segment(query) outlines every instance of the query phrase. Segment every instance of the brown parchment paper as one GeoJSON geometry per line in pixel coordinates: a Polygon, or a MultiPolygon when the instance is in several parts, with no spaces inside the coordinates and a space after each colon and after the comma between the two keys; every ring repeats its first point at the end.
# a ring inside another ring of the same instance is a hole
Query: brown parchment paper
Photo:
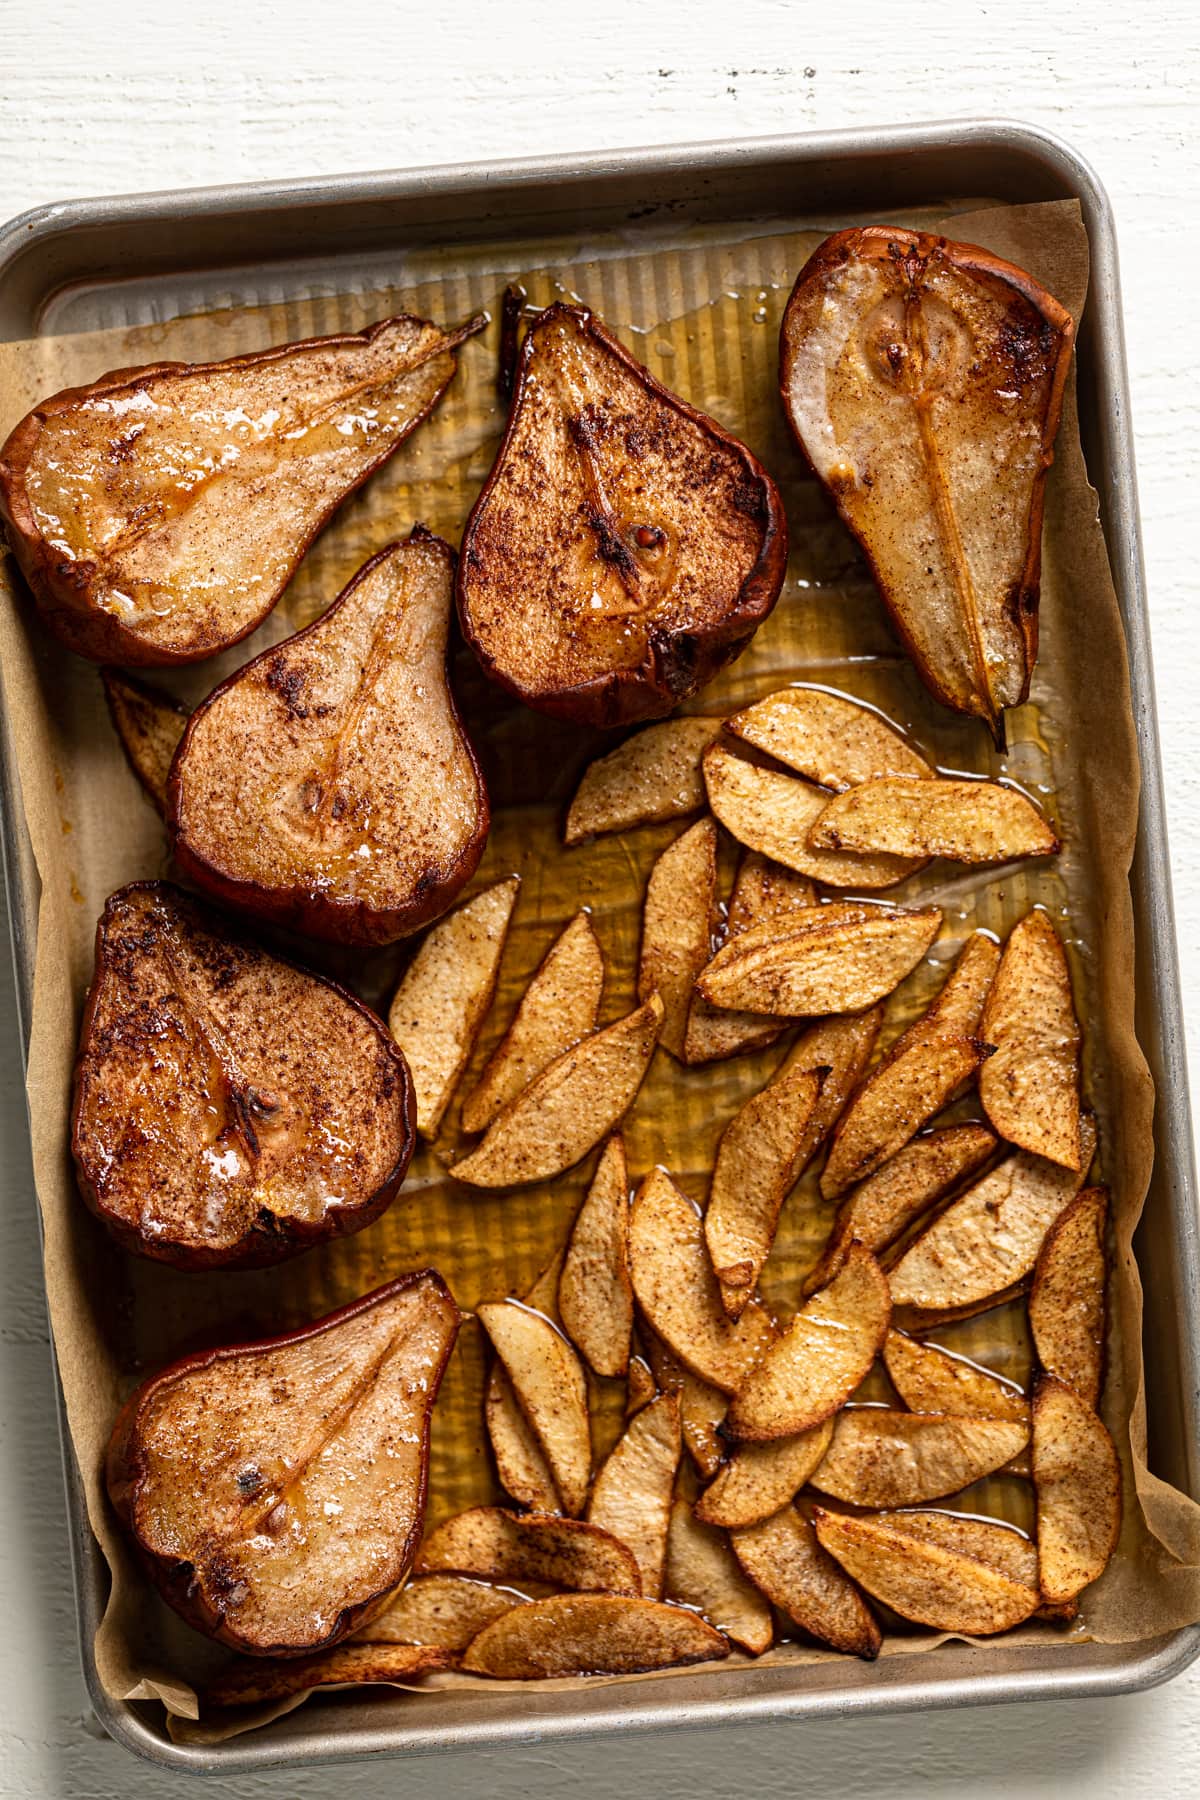
{"type": "MultiPolygon", "coordinates": [[[[451,324],[482,307],[495,314],[504,280],[520,276],[537,305],[565,295],[589,302],[657,376],[745,438],[782,485],[793,545],[783,598],[747,653],[686,710],[719,715],[792,681],[820,682],[879,705],[942,767],[1015,777],[1056,817],[1065,848],[1051,864],[961,873],[937,863],[892,893],[898,899],[936,899],[947,915],[941,940],[890,1004],[885,1045],[927,1001],[964,936],[978,925],[1002,934],[1035,902],[1049,907],[1067,941],[1086,1038],[1085,1081],[1100,1124],[1099,1172],[1114,1192],[1112,1323],[1104,1412],[1125,1464],[1126,1504],[1120,1551],[1085,1599],[1074,1634],[1113,1643],[1152,1636],[1200,1618],[1200,1508],[1148,1472],[1140,1338],[1142,1292],[1130,1245],[1152,1165],[1152,1086],[1133,1031],[1133,921],[1127,876],[1137,816],[1138,776],[1122,629],[1093,494],[1086,480],[1072,384],[1049,485],[1045,528],[1041,655],[1030,704],[1010,716],[1010,751],[998,757],[979,726],[933,704],[901,654],[862,561],[799,463],[775,392],[778,321],[796,272],[825,231],[799,224],[655,228],[655,233],[399,254],[391,288],[281,298],[277,276],[239,277],[244,305],[164,322],[0,347],[0,433],[44,394],[115,367],[168,357],[211,359],[408,310],[451,324]]],[[[397,1203],[369,1230],[265,1273],[185,1275],[119,1253],[77,1198],[67,1148],[72,1062],[97,917],[107,894],[126,880],[169,873],[164,830],[126,767],[107,719],[97,672],[49,639],[15,578],[0,583],[0,655],[6,711],[41,888],[28,1086],[50,1312],[70,1427],[94,1529],[113,1573],[112,1596],[95,1645],[101,1681],[115,1697],[163,1699],[178,1735],[211,1742],[231,1727],[197,1723],[196,1689],[221,1655],[166,1611],[138,1574],[102,1492],[103,1448],[122,1397],[151,1369],[201,1346],[265,1335],[315,1317],[404,1269],[432,1262],[447,1277],[461,1306],[525,1290],[562,1245],[594,1160],[548,1186],[497,1197],[458,1189],[443,1172],[459,1137],[456,1104],[435,1147],[419,1151],[397,1203]]],[[[608,964],[604,1022],[631,1005],[641,902],[651,862],[681,826],[648,828],[564,851],[557,833],[562,810],[599,739],[524,711],[491,691],[460,647],[453,679],[493,794],[494,826],[474,888],[516,869],[523,883],[496,1000],[461,1091],[468,1090],[551,938],[582,903],[590,906],[608,964]]],[[[419,519],[455,543],[500,435],[495,325],[461,353],[460,371],[442,406],[315,543],[275,614],[245,646],[170,681],[190,701],[256,652],[319,614],[363,560],[419,519]]],[[[632,1175],[660,1161],[702,1202],[716,1142],[729,1117],[787,1053],[785,1045],[727,1063],[686,1071],[660,1052],[625,1129],[632,1175]]],[[[1087,242],[1075,203],[903,216],[986,246],[1028,268],[1079,317],[1087,288],[1087,242]]],[[[483,1334],[467,1320],[436,1407],[431,1467],[430,1525],[467,1505],[499,1498],[482,1429],[483,1334]]],[[[786,1312],[830,1222],[810,1174],[789,1199],[763,1283],[766,1299],[786,1312]]],[[[1023,1305],[1016,1304],[945,1329],[939,1340],[1022,1381],[1031,1369],[1023,1305]]],[[[384,1007],[405,952],[349,953],[304,946],[301,953],[384,1007]]],[[[953,1503],[1032,1525],[1029,1484],[998,1475],[953,1503]]],[[[620,1385],[596,1385],[598,1455],[619,1429],[620,1385]]],[[[931,1648],[935,1634],[903,1631],[887,1640],[885,1655],[931,1648]]],[[[1063,1643],[1062,1629],[1036,1625],[1009,1637],[1036,1648],[1063,1643]]],[[[826,1653],[783,1643],[770,1661],[808,1663],[826,1653]]]]}

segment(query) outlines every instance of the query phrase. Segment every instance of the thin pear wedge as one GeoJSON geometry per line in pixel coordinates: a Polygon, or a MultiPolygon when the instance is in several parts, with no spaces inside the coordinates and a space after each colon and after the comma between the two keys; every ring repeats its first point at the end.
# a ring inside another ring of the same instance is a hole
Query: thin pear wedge
{"type": "Polygon", "coordinates": [[[714,927],[717,833],[715,822],[706,817],[688,829],[658,857],[649,877],[644,901],[637,989],[641,1001],[657,992],[665,1009],[659,1041],[670,1053],[681,1060],[696,978],[710,958],[714,927]]]}
{"type": "Polygon", "coordinates": [[[519,877],[513,876],[478,893],[435,926],[423,940],[397,988],[387,1019],[393,1038],[405,1049],[413,1073],[418,1131],[426,1138],[435,1138],[448,1105],[463,1072],[494,992],[502,951],[519,890],[519,877]]]}
{"type": "Polygon", "coordinates": [[[457,599],[463,632],[487,674],[535,710],[605,728],[662,716],[702,687],[745,647],[775,604],[785,574],[787,545],[783,507],[770,477],[742,443],[658,383],[585,309],[555,303],[533,321],[522,346],[505,437],[465,528],[457,599]]]}
{"type": "Polygon", "coordinates": [[[449,334],[415,317],[398,315],[355,334],[313,339],[209,364],[166,363],[117,371],[44,401],[15,428],[0,453],[0,508],[16,556],[47,622],[69,649],[97,661],[136,665],[181,663],[208,656],[248,635],[273,608],[309,545],[339,505],[395,450],[435,406],[455,372],[457,347],[487,323],[481,316],[449,334]]]}
{"type": "Polygon", "coordinates": [[[1068,1602],[1102,1574],[1116,1548],[1120,1533],[1122,1510],[1122,1477],[1115,1446],[1104,1424],[1089,1405],[1055,1376],[1043,1376],[1039,1381],[1033,1403],[1032,1469],[1037,1506],[1037,1533],[1041,1592],[1050,1603],[1068,1602]]]}
{"type": "Polygon", "coordinates": [[[461,1667],[469,1673],[511,1680],[549,1679],[583,1675],[627,1675],[723,1658],[729,1654],[729,1641],[693,1611],[652,1600],[595,1594],[567,1594],[540,1600],[515,1609],[481,1632],[465,1652],[461,1667]]]}
{"type": "Polygon", "coordinates": [[[775,1637],[772,1610],[760,1591],[745,1576],[724,1533],[698,1519],[685,1499],[677,1499],[672,1508],[668,1544],[666,1592],[669,1599],[700,1614],[713,1627],[751,1655],[759,1656],[771,1647],[775,1637]]]}
{"type": "Polygon", "coordinates": [[[192,714],[173,764],[168,793],[168,825],[180,870],[217,898],[278,924],[334,942],[370,945],[392,942],[443,914],[476,869],[489,830],[490,812],[483,776],[457,710],[446,669],[454,555],[448,546],[420,527],[364,564],[321,619],[257,657],[217,688],[192,714]]]}
{"type": "Polygon", "coordinates": [[[194,1354],[139,1386],[121,1412],[108,1449],[108,1493],[147,1573],[162,1597],[199,1631],[250,1655],[290,1655],[330,1648],[382,1610],[410,1571],[423,1526],[428,1468],[430,1415],[459,1324],[459,1313],[439,1275],[428,1271],[405,1275],[319,1321],[282,1337],[194,1354]]]}
{"type": "Polygon", "coordinates": [[[481,1303],[475,1311],[505,1368],[517,1400],[536,1437],[566,1511],[572,1517],[582,1512],[587,1501],[592,1462],[587,1385],[582,1367],[572,1347],[547,1319],[519,1302],[481,1303]]]}
{"type": "Polygon", "coordinates": [[[711,1477],[720,1466],[725,1449],[721,1431],[728,1407],[728,1397],[722,1390],[703,1380],[684,1365],[658,1336],[642,1322],[639,1329],[646,1341],[647,1352],[657,1389],[677,1395],[680,1404],[683,1441],[698,1472],[705,1478],[711,1477]]]}
{"type": "Polygon", "coordinates": [[[914,1139],[844,1197],[834,1218],[825,1252],[802,1286],[805,1297],[823,1283],[826,1270],[835,1263],[850,1240],[856,1238],[877,1256],[890,1248],[912,1224],[961,1182],[978,1172],[998,1149],[998,1138],[985,1126],[973,1124],[940,1128],[914,1139]]]}
{"type": "Polygon", "coordinates": [[[482,1132],[503,1107],[514,1099],[555,1060],[596,1028],[604,981],[604,958],[587,913],[582,911],[575,916],[551,946],[526,989],[508,1029],[492,1053],[476,1085],[463,1104],[460,1123],[467,1132],[482,1132]]]}
{"type": "Polygon", "coordinates": [[[635,1415],[595,1476],[587,1517],[589,1522],[617,1538],[633,1552],[638,1565],[643,1595],[650,1599],[661,1599],[674,1483],[682,1448],[679,1401],[673,1394],[662,1394],[635,1415]]]}
{"type": "Polygon", "coordinates": [[[750,1098],[730,1120],[719,1141],[704,1221],[705,1239],[720,1288],[722,1304],[730,1319],[739,1319],[753,1292],[773,1244],[782,1204],[802,1171],[809,1149],[809,1127],[822,1080],[817,1072],[791,1067],[750,1098]]]}
{"type": "Polygon", "coordinates": [[[463,1650],[480,1629],[530,1597],[512,1588],[495,1586],[457,1575],[436,1573],[410,1579],[390,1606],[360,1633],[360,1640],[376,1645],[383,1643],[421,1645],[453,1651],[463,1650]]]}
{"type": "Polygon", "coordinates": [[[204,1689],[205,1709],[272,1703],[319,1689],[376,1684],[410,1685],[428,1673],[456,1668],[460,1659],[455,1651],[443,1647],[386,1642],[381,1644],[353,1642],[311,1658],[268,1659],[236,1664],[204,1689]]]}
{"type": "Polygon", "coordinates": [[[803,1070],[820,1074],[820,1087],[807,1127],[804,1151],[805,1168],[830,1134],[868,1066],[883,1021],[883,1006],[877,1005],[863,1012],[818,1019],[799,1036],[780,1073],[803,1070]]]}
{"type": "Polygon", "coordinates": [[[101,679],[113,725],[132,771],[158,812],[165,817],[167,806],[167,786],[171,764],[188,719],[187,709],[163,690],[115,668],[101,669],[101,679]]]}
{"type": "Polygon", "coordinates": [[[636,1192],[630,1218],[630,1267],[635,1295],[651,1329],[700,1380],[726,1393],[735,1393],[773,1335],[773,1327],[759,1305],[749,1305],[736,1323],[726,1316],[705,1242],[701,1215],[691,1200],[678,1189],[663,1169],[651,1170],[636,1192]]]}
{"type": "Polygon", "coordinates": [[[617,1378],[629,1369],[634,1306],[628,1254],[629,1188],[623,1141],[618,1134],[608,1141],[573,1227],[563,1263],[558,1289],[559,1310],[564,1329],[597,1374],[617,1378]]]}
{"type": "Polygon", "coordinates": [[[1000,862],[1055,854],[1061,846],[1058,837],[1032,802],[1016,789],[992,781],[940,778],[934,781],[891,778],[864,783],[830,800],[807,834],[809,846],[815,852],[926,859],[937,857],[969,864],[1000,862]]]}
{"type": "Polygon", "coordinates": [[[884,1342],[891,1314],[887,1282],[874,1258],[857,1243],[851,1242],[841,1266],[825,1288],[813,1295],[793,1318],[784,1333],[765,1352],[734,1395],[726,1423],[733,1437],[757,1441],[787,1438],[810,1429],[838,1410],[863,1380],[884,1342]]]}
{"type": "Polygon", "coordinates": [[[416,1564],[416,1573],[450,1572],[498,1582],[537,1583],[570,1590],[635,1595],[641,1593],[637,1562],[629,1549],[607,1533],[581,1520],[531,1514],[516,1515],[501,1508],[484,1506],[456,1514],[437,1528],[423,1543],[416,1564]]]}
{"type": "Polygon", "coordinates": [[[688,717],[671,719],[645,727],[587,767],[571,803],[564,826],[564,842],[569,847],[595,836],[684,817],[705,808],[706,792],[701,769],[701,757],[721,728],[720,720],[688,717]]]}
{"type": "Polygon", "coordinates": [[[484,1401],[485,1422],[500,1484],[516,1503],[539,1514],[557,1514],[565,1510],[549,1463],[534,1430],[516,1397],[512,1382],[502,1362],[497,1360],[489,1372],[484,1401]]]}
{"type": "Polygon", "coordinates": [[[954,1493],[1003,1466],[1029,1442],[1029,1421],[964,1415],[921,1414],[871,1407],[843,1411],[836,1421],[830,1449],[811,1479],[811,1485],[837,1499],[863,1507],[914,1507],[954,1493]]]}
{"type": "Polygon", "coordinates": [[[989,1371],[930,1343],[925,1343],[891,1329],[884,1344],[883,1358],[888,1374],[904,1405],[914,1413],[966,1415],[1006,1419],[1029,1428],[1030,1406],[1021,1390],[989,1371]]]}
{"type": "Polygon", "coordinates": [[[873,1522],[898,1532],[922,1544],[935,1545],[976,1561],[998,1572],[1014,1583],[1038,1592],[1038,1564],[1036,1544],[1016,1528],[1003,1522],[939,1510],[925,1511],[910,1509],[897,1512],[876,1514],[873,1522]]]}
{"type": "Polygon", "coordinates": [[[943,917],[940,908],[905,909],[870,906],[822,906],[799,912],[783,923],[755,929],[722,948],[696,979],[699,992],[713,1004],[785,1017],[799,1017],[861,1011],[887,996],[917,966],[937,935],[943,917]]]}
{"type": "Polygon", "coordinates": [[[712,1525],[733,1528],[754,1525],[772,1516],[789,1503],[807,1482],[822,1461],[832,1437],[834,1421],[831,1417],[793,1437],[764,1442],[739,1444],[695,1503],[696,1518],[712,1525]]]}
{"type": "Polygon", "coordinates": [[[838,1651],[874,1661],[882,1645],[882,1636],[877,1622],[856,1585],[820,1543],[810,1521],[790,1505],[761,1524],[731,1533],[731,1545],[744,1571],[772,1603],[809,1634],[838,1651]]]}
{"type": "Polygon", "coordinates": [[[821,688],[789,686],[725,720],[725,729],[742,741],[771,756],[807,780],[835,793],[869,780],[887,777],[933,778],[935,770],[878,711],[821,688]]]}
{"type": "Polygon", "coordinates": [[[658,1385],[648,1362],[638,1353],[630,1356],[626,1377],[626,1398],[624,1415],[626,1419],[632,1418],[639,1410],[653,1400],[658,1392],[658,1385]]]}
{"type": "Polygon", "coordinates": [[[1056,438],[1074,334],[1072,317],[1031,275],[977,247],[891,226],[871,226],[836,232],[817,249],[797,278],[781,328],[780,384],[785,410],[801,448],[867,556],[893,621],[923,681],[943,704],[983,719],[999,735],[1002,710],[1026,699],[1036,654],[1044,483],[1056,438]]]}
{"type": "Polygon", "coordinates": [[[1039,1361],[1045,1373],[1055,1376],[1093,1407],[1097,1406],[1103,1383],[1106,1324],[1107,1259],[1105,1241],[1108,1206],[1108,1189],[1094,1186],[1080,1192],[1049,1229],[1039,1253],[1028,1303],[1029,1323],[1039,1361]]]}
{"type": "Polygon", "coordinates": [[[592,1034],[555,1061],[495,1117],[481,1143],[450,1170],[458,1181],[485,1188],[517,1186],[552,1178],[575,1164],[618,1124],[635,1099],[653,1054],[664,1015],[662,1001],[656,995],[603,1031],[592,1034]]]}
{"type": "Polygon", "coordinates": [[[993,1049],[979,1076],[980,1099],[994,1128],[1013,1144],[1072,1169],[1079,1169],[1082,1150],[1079,1133],[1081,1040],[1065,953],[1054,924],[1043,910],[1033,910],[1012,929],[982,1014],[981,1036],[993,1049]]]}
{"type": "Polygon", "coordinates": [[[702,766],[709,806],[713,814],[740,843],[825,886],[865,891],[891,887],[921,867],[925,857],[840,854],[815,848],[809,836],[830,802],[829,792],[810,782],[751,760],[723,741],[715,741],[704,754],[702,766]]]}
{"type": "MultiPolygon", "coordinates": [[[[743,851],[728,906],[726,941],[732,941],[754,925],[784,918],[790,913],[815,905],[818,898],[810,881],[752,851],[743,851]]],[[[771,1045],[786,1028],[773,1018],[748,1013],[740,1015],[714,1006],[694,992],[686,1026],[682,1060],[690,1066],[727,1058],[771,1045]]]]}
{"type": "Polygon", "coordinates": [[[1001,956],[995,942],[983,932],[975,932],[967,941],[943,987],[924,1014],[906,1030],[853,1097],[839,1121],[821,1179],[821,1192],[827,1198],[838,1198],[852,1186],[866,1179],[901,1149],[931,1117],[942,1109],[978,1068],[984,1056],[979,1024],[984,1002],[1001,956]]]}
{"type": "Polygon", "coordinates": [[[1007,1631],[1031,1616],[1041,1602],[1037,1589],[946,1544],[937,1543],[902,1529],[907,1513],[879,1518],[847,1516],[819,1508],[814,1510],[814,1526],[821,1545],[865,1591],[906,1619],[940,1630],[982,1636],[1007,1631]]]}
{"type": "Polygon", "coordinates": [[[97,927],[95,963],[76,1061],[71,1145],[83,1197],[125,1249],[188,1269],[264,1266],[374,1222],[390,1203],[404,1178],[414,1143],[413,1089],[405,1059],[373,1014],[341,988],[269,954],[176,888],[164,883],[137,883],[111,896],[97,927]]]}
{"type": "Polygon", "coordinates": [[[930,1312],[975,1307],[1023,1280],[1033,1268],[1047,1231],[1080,1189],[1094,1153],[1096,1136],[1092,1115],[1081,1114],[1082,1170],[1073,1171],[1018,1150],[956,1198],[908,1247],[888,1277],[894,1305],[930,1312]]]}

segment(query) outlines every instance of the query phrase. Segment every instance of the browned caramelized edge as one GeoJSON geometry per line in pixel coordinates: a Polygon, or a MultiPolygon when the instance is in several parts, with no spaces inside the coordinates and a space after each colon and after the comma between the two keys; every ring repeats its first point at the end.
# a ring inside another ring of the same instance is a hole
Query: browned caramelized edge
{"type": "Polygon", "coordinates": [[[786,517],[776,484],[752,452],[725,428],[663,385],[600,322],[589,309],[555,302],[530,323],[523,342],[504,435],[487,479],[472,508],[462,538],[456,587],[459,624],[486,675],[524,704],[553,717],[603,728],[614,728],[667,715],[683,699],[703,687],[744,648],[775,605],[784,580],[788,551],[786,517]],[[666,633],[651,637],[647,660],[637,669],[599,676],[562,690],[537,691],[494,663],[474,630],[470,610],[470,572],[476,523],[489,502],[496,477],[507,456],[521,410],[536,329],[556,315],[569,318],[641,382],[654,397],[736,454],[761,492],[764,505],[761,549],[742,586],[736,602],[724,619],[705,630],[685,634],[689,649],[685,666],[666,633]]]}

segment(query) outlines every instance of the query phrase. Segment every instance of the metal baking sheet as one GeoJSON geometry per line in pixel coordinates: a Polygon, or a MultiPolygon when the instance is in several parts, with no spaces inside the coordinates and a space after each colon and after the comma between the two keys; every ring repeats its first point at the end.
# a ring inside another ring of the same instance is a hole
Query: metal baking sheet
{"type": "MultiPolygon", "coordinates": [[[[1142,772],[1141,821],[1132,878],[1137,924],[1138,1033],[1159,1093],[1171,1099],[1156,1115],[1156,1169],[1137,1243],[1144,1283],[1157,1296],[1144,1325],[1152,1468],[1165,1479],[1200,1499],[1200,1344],[1194,1296],[1200,1286],[1200,1254],[1183,1036],[1125,369],[1114,219],[1093,172],[1058,139],[1017,124],[970,122],[615,153],[67,203],[29,213],[0,230],[0,339],[87,330],[232,304],[269,281],[273,297],[362,282],[408,246],[531,236],[594,239],[656,214],[749,226],[785,212],[793,217],[984,199],[1019,202],[1078,199],[1092,252],[1091,291],[1078,347],[1081,426],[1125,624],[1142,772]]],[[[1072,1644],[1031,1655],[1020,1647],[944,1645],[934,1654],[867,1667],[849,1660],[800,1670],[759,1668],[563,1692],[396,1694],[383,1690],[309,1705],[256,1733],[205,1749],[171,1742],[157,1705],[113,1701],[97,1683],[91,1647],[107,1591],[107,1569],[88,1528],[78,1476],[63,1438],[84,1672],[97,1716],[115,1739],[161,1765],[223,1774],[387,1753],[535,1741],[614,1729],[675,1727],[1131,1691],[1170,1678],[1200,1653],[1200,1626],[1130,1646],[1072,1644]]],[[[27,1038],[38,893],[7,744],[0,729],[3,839],[22,1032],[27,1038]]]]}

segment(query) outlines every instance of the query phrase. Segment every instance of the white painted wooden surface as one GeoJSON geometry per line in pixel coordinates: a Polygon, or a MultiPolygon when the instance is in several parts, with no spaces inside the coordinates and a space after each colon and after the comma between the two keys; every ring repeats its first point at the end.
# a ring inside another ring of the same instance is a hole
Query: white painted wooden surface
{"type": "MultiPolygon", "coordinates": [[[[105,0],[0,0],[0,217],[67,195],[866,123],[986,115],[1022,118],[1056,129],[1094,162],[1114,199],[1120,226],[1134,407],[1185,982],[1192,1013],[1200,1021],[1200,773],[1190,726],[1200,654],[1195,574],[1196,480],[1200,464],[1200,336],[1195,329],[1200,176],[1200,8],[1180,0],[1140,8],[1125,0],[927,0],[905,7],[888,0],[817,6],[797,0],[618,0],[590,15],[562,0],[396,7],[353,0],[209,0],[195,8],[105,0]]],[[[1200,1671],[1152,1694],[1117,1701],[1019,1707],[847,1725],[682,1735],[224,1783],[208,1790],[233,1800],[402,1797],[435,1783],[446,1796],[714,1796],[751,1783],[757,1797],[1002,1795],[1190,1796],[1200,1783],[1200,1671]]],[[[0,982],[0,1592],[0,1795],[142,1800],[184,1790],[93,1733],[77,1668],[60,1478],[8,968],[0,982]]],[[[1192,1032],[1193,1071],[1200,1071],[1200,1039],[1192,1032]]]]}

